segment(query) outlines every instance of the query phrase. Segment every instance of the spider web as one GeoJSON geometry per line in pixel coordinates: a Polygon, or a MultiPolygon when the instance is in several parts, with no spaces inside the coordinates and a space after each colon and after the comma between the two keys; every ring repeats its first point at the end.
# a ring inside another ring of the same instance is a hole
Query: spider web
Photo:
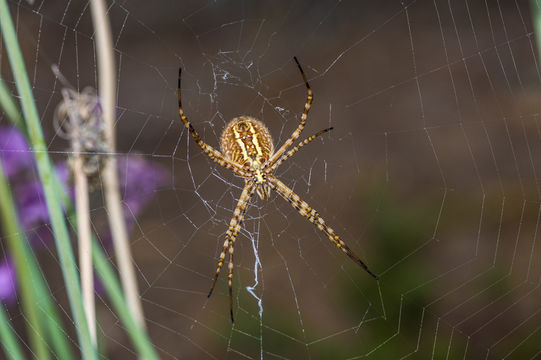
{"type": "MultiPolygon", "coordinates": [[[[170,169],[170,184],[159,190],[130,235],[149,332],[162,358],[393,359],[541,359],[540,257],[537,236],[541,206],[538,171],[541,147],[539,123],[540,75],[528,1],[452,1],[433,0],[364,2],[340,1],[310,1],[109,2],[118,71],[118,154],[139,154],[170,169]],[[207,159],[180,123],[176,105],[177,67],[183,67],[183,108],[204,141],[219,149],[220,133],[230,119],[243,113],[259,118],[268,126],[279,147],[297,126],[306,98],[305,86],[291,57],[298,56],[314,91],[314,103],[301,139],[331,125],[335,129],[307,146],[277,170],[276,175],[312,206],[381,279],[376,282],[332,245],[327,238],[275,194],[267,202],[253,198],[235,248],[234,308],[236,323],[230,324],[226,278],[223,273],[212,298],[207,295],[230,218],[244,181],[207,159]]],[[[67,158],[67,143],[52,133],[52,117],[61,89],[49,67],[55,63],[78,90],[97,83],[92,24],[87,1],[44,1],[11,3],[42,121],[57,161],[67,158]]],[[[133,352],[121,326],[103,300],[98,303],[99,333],[104,336],[108,358],[128,358],[133,352]]],[[[58,269],[54,249],[40,253],[44,269],[58,269]]],[[[97,227],[105,211],[100,201],[91,209],[97,227]]],[[[52,288],[60,305],[67,308],[61,283],[52,288]]],[[[2,77],[9,79],[6,60],[2,62],[2,77]]],[[[9,311],[14,319],[21,318],[16,308],[9,311]]]]}

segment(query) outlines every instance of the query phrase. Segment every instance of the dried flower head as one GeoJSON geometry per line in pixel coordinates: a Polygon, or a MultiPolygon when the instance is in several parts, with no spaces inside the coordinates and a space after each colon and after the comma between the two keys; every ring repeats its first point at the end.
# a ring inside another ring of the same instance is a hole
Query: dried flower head
{"type": "Polygon", "coordinates": [[[79,153],[83,159],[83,170],[90,180],[91,184],[96,182],[99,177],[100,172],[104,164],[107,147],[102,116],[102,111],[97,94],[93,88],[87,87],[80,93],[71,88],[66,88],[62,89],[63,100],[57,107],[54,118],[54,125],[56,133],[63,138],[70,140],[73,153],[79,153]]]}

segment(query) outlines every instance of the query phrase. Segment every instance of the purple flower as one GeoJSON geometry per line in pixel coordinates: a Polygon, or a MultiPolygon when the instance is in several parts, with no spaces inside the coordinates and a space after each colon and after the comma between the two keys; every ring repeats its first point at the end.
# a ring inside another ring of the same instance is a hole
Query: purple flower
{"type": "Polygon", "coordinates": [[[163,186],[168,183],[167,174],[163,167],[158,164],[145,161],[141,156],[133,155],[118,158],[119,179],[123,197],[123,200],[134,214],[139,214],[142,210],[152,198],[156,189],[163,186]]]}
{"type": "Polygon", "coordinates": [[[0,300],[5,303],[10,304],[14,303],[17,297],[17,285],[16,281],[15,270],[12,261],[8,259],[3,262],[0,266],[0,300]]]}
{"type": "MultiPolygon", "coordinates": [[[[9,169],[8,178],[11,182],[21,224],[26,233],[30,243],[34,250],[47,245],[53,238],[47,227],[41,226],[49,222],[49,217],[42,186],[39,180],[34,178],[25,180],[24,169],[29,174],[33,164],[33,157],[23,136],[15,129],[4,130],[0,128],[0,147],[3,139],[9,139],[10,149],[26,149],[25,151],[7,152],[0,152],[0,159],[5,169],[9,169]]],[[[117,158],[120,188],[124,203],[128,209],[125,210],[125,219],[129,231],[134,227],[136,217],[140,215],[155,194],[155,190],[168,184],[168,172],[158,164],[147,161],[140,155],[128,155],[117,158]]],[[[11,303],[16,299],[17,293],[14,266],[8,255],[6,260],[0,263],[0,302],[11,303]]],[[[69,169],[66,162],[61,162],[54,167],[60,181],[68,191],[73,201],[74,195],[73,187],[69,182],[69,169]]],[[[111,239],[107,228],[99,234],[101,239],[111,239]]],[[[110,245],[112,241],[103,241],[105,245],[110,245]]]]}
{"type": "Polygon", "coordinates": [[[39,181],[33,181],[31,182],[24,182],[19,184],[15,184],[12,186],[16,204],[18,209],[19,220],[23,229],[27,229],[34,224],[45,222],[49,220],[48,212],[44,196],[43,189],[39,181]]]}
{"type": "Polygon", "coordinates": [[[13,176],[23,170],[31,167],[33,163],[33,156],[29,146],[23,134],[13,127],[0,127],[0,159],[5,173],[8,178],[13,176]]]}

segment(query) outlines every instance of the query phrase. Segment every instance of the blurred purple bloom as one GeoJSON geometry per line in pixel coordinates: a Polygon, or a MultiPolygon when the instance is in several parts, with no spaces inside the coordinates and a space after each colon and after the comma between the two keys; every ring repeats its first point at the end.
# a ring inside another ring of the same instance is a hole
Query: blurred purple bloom
{"type": "Polygon", "coordinates": [[[23,229],[27,229],[34,224],[46,222],[49,218],[42,187],[39,181],[32,181],[34,182],[29,182],[13,185],[13,192],[18,211],[19,220],[23,229]]]}
{"type": "Polygon", "coordinates": [[[33,163],[33,156],[23,134],[13,127],[0,127],[0,158],[4,171],[8,177],[12,177],[19,172],[30,167],[33,163]]]}
{"type": "Polygon", "coordinates": [[[14,266],[11,260],[5,260],[0,266],[0,300],[5,303],[9,304],[14,303],[17,297],[17,289],[15,271],[14,266]]]}
{"type": "Polygon", "coordinates": [[[123,200],[134,214],[139,214],[142,210],[152,198],[156,189],[168,183],[167,172],[158,164],[146,161],[141,156],[126,156],[118,158],[118,164],[120,179],[119,178],[123,200]]]}
{"type": "MultiPolygon", "coordinates": [[[[8,177],[11,183],[22,227],[26,231],[31,246],[35,249],[42,247],[52,240],[52,235],[47,228],[42,226],[49,221],[49,217],[42,187],[40,181],[34,178],[20,181],[19,176],[22,171],[31,169],[33,157],[23,136],[15,129],[0,130],[0,147],[2,143],[2,134],[9,134],[10,142],[11,150],[16,142],[19,149],[25,148],[25,152],[0,152],[0,158],[5,169],[9,167],[8,177]],[[12,154],[19,154],[18,158],[12,154]],[[28,231],[32,229],[37,229],[37,231],[28,231]]],[[[129,231],[133,228],[136,219],[153,197],[157,189],[168,184],[168,173],[161,165],[144,160],[142,156],[134,155],[117,157],[119,172],[120,191],[127,209],[125,211],[125,218],[129,231]]],[[[11,261],[7,255],[7,259],[0,263],[0,301],[10,303],[16,299],[16,293],[15,272],[11,261]]],[[[61,162],[54,167],[60,181],[69,192],[70,197],[74,200],[74,188],[69,183],[69,168],[66,162],[61,162]]],[[[101,239],[110,239],[110,234],[103,233],[101,239]]],[[[102,242],[107,245],[111,243],[111,240],[102,242]]]]}

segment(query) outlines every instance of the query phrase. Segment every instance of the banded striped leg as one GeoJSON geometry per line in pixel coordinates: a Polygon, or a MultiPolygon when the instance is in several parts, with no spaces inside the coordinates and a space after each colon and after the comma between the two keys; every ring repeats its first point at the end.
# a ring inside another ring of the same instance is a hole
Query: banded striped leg
{"type": "Polygon", "coordinates": [[[301,142],[296,146],[285,154],[277,161],[273,164],[271,166],[271,170],[270,168],[271,173],[282,163],[293,155],[304,146],[312,141],[319,136],[333,129],[333,127],[331,127],[320,131],[313,135],[307,138],[301,142]]]}
{"type": "Polygon", "coordinates": [[[331,228],[327,226],[324,220],[320,216],[316,210],[312,208],[288,187],[279,180],[273,176],[268,176],[268,179],[271,186],[275,191],[292,205],[298,212],[312,223],[318,227],[318,229],[325,233],[332,242],[350,258],[364,269],[369,274],[377,280],[378,276],[371,272],[366,265],[339,237],[331,228]]]}
{"type": "Polygon", "coordinates": [[[244,177],[249,176],[240,166],[228,160],[218,151],[209,145],[204,142],[196,131],[191,124],[188,119],[184,114],[182,107],[181,96],[181,73],[182,69],[179,67],[178,86],[178,98],[179,114],[182,121],[186,127],[189,131],[196,142],[209,158],[223,167],[231,170],[237,174],[244,177]]]}
{"type": "Polygon", "coordinates": [[[285,151],[300,135],[305,126],[307,118],[308,113],[310,109],[313,99],[313,93],[308,82],[305,74],[301,66],[296,57],[293,57],[300,71],[306,86],[308,95],[307,94],[307,99],[301,119],[299,124],[297,128],[290,137],[271,158],[269,161],[269,164],[277,160],[285,151]]]}
{"type": "Polygon", "coordinates": [[[224,262],[227,250],[229,247],[229,262],[228,266],[229,270],[228,283],[229,289],[231,318],[233,322],[232,291],[233,263],[234,243],[241,227],[242,222],[250,200],[256,189],[256,187],[253,182],[247,182],[239,199],[229,226],[223,246],[223,249],[220,255],[218,265],[208,296],[209,298],[211,296],[215,286],[224,262]]]}

